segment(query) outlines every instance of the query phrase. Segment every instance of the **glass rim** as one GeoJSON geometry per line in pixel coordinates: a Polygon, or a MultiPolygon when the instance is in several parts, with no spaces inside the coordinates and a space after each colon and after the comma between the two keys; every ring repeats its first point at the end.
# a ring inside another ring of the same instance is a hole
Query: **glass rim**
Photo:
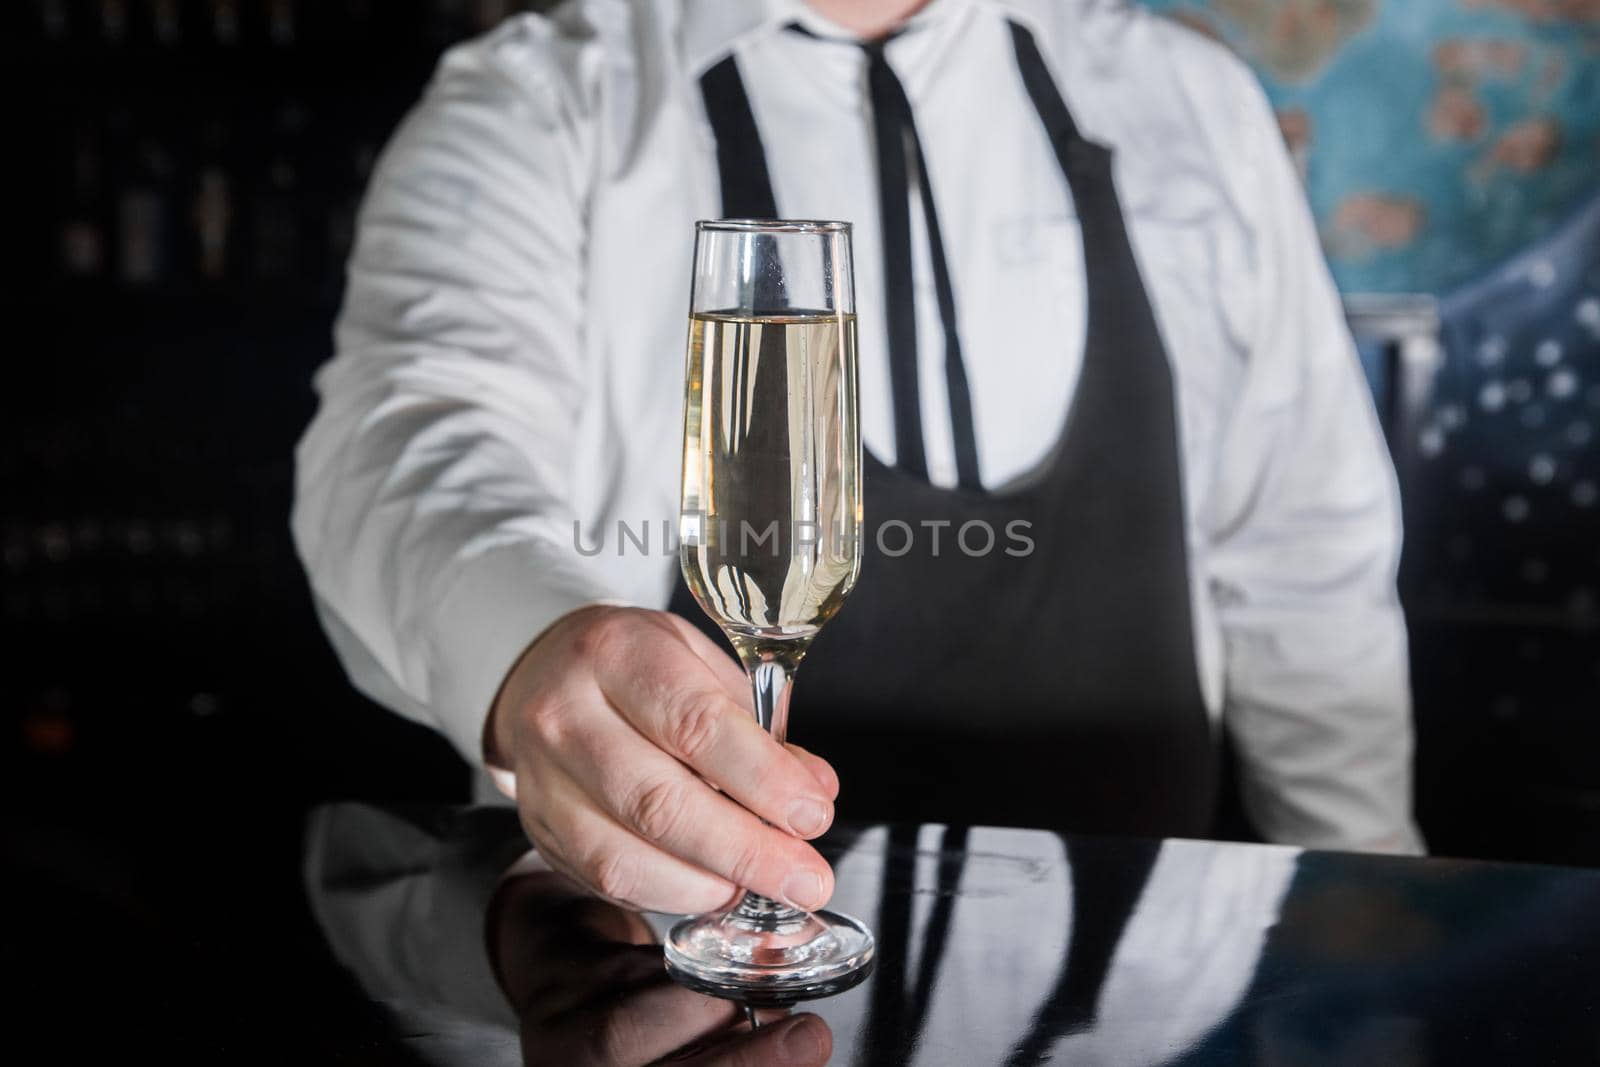
{"type": "Polygon", "coordinates": [[[851,232],[852,224],[844,221],[795,219],[766,219],[736,218],[734,219],[698,220],[696,226],[697,232],[761,233],[846,234],[851,232]]]}

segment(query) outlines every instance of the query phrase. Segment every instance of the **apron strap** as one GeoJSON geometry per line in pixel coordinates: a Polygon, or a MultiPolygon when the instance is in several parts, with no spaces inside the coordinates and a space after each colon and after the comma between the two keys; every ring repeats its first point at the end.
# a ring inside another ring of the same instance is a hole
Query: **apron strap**
{"type": "Polygon", "coordinates": [[[779,217],[765,153],[735,56],[729,55],[705,72],[699,80],[706,114],[715,138],[721,187],[722,213],[727,218],[773,219],[779,217]]]}
{"type": "MultiPolygon", "coordinates": [[[[860,45],[868,57],[868,84],[876,133],[878,178],[897,466],[921,480],[928,478],[922,426],[911,253],[909,198],[914,174],[925,222],[945,350],[946,387],[958,484],[971,491],[982,491],[970,382],[964,366],[953,291],[930,179],[908,98],[883,53],[886,39],[860,45]]],[[[729,54],[699,79],[706,112],[716,143],[724,217],[779,218],[764,149],[735,56],[729,54]]],[[[762,291],[758,282],[757,303],[776,304],[781,292],[762,291]]],[[[813,39],[822,39],[798,23],[787,29],[813,39]]]]}
{"type": "Polygon", "coordinates": [[[1019,70],[1025,87],[1039,114],[1063,167],[1067,165],[1066,155],[1074,143],[1091,144],[1083,139],[1071,114],[1065,103],[1031,32],[1016,21],[1008,21],[1019,70]]]}

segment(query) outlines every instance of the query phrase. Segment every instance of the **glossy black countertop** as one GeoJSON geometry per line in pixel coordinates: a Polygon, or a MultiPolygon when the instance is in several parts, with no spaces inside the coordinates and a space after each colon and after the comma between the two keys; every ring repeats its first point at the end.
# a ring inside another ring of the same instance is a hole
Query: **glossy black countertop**
{"type": "Polygon", "coordinates": [[[880,957],[869,981],[836,997],[768,1015],[754,1034],[738,1008],[676,987],[664,975],[656,940],[669,918],[635,915],[584,897],[529,854],[511,813],[497,809],[386,810],[348,803],[315,811],[306,838],[305,877],[310,906],[329,947],[385,1018],[396,1062],[454,1064],[836,1063],[841,1064],[1353,1065],[1600,1064],[1600,871],[1325,853],[1247,844],[1070,837],[1034,831],[925,825],[840,828],[823,843],[839,876],[833,906],[864,918],[877,932],[880,957]]]}

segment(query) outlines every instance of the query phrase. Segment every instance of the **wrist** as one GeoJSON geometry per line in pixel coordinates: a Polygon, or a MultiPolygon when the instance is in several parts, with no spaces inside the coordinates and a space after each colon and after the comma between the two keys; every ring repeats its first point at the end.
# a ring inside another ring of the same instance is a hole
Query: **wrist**
{"type": "Polygon", "coordinates": [[[515,799],[515,755],[517,751],[517,720],[520,709],[527,703],[540,672],[538,657],[552,634],[583,616],[620,606],[619,602],[604,600],[587,603],[573,609],[555,619],[528,643],[501,680],[486,715],[480,743],[480,756],[483,767],[498,790],[511,799],[515,799]]]}

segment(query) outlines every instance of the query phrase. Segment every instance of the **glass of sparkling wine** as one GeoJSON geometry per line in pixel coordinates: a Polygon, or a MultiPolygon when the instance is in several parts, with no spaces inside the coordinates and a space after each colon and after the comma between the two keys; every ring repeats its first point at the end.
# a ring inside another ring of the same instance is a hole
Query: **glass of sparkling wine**
{"type": "MultiPolygon", "coordinates": [[[[686,581],[701,607],[726,633],[751,679],[757,718],[780,744],[785,740],[790,687],[794,673],[820,627],[837,612],[859,575],[862,509],[851,226],[841,222],[727,220],[697,223],[687,367],[680,521],[680,561],[686,581]]],[[[672,928],[664,948],[668,969],[685,984],[750,1003],[781,1002],[835,992],[865,975],[873,957],[874,937],[858,919],[828,912],[806,913],[748,891],[733,910],[687,919],[672,928]]]]}

